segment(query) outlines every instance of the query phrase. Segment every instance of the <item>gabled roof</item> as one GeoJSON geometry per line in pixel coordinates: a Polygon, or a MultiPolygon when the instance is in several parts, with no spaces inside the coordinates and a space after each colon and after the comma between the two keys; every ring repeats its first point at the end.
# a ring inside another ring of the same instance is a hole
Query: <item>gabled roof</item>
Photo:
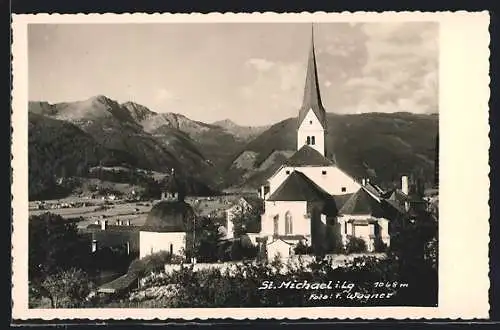
{"type": "Polygon", "coordinates": [[[392,201],[394,201],[400,203],[404,203],[404,202],[409,200],[408,196],[398,189],[394,189],[386,195],[386,199],[392,201]]]}
{"type": "Polygon", "coordinates": [[[299,112],[298,123],[299,127],[311,108],[315,114],[320,122],[323,128],[326,128],[326,113],[321,100],[318,77],[315,53],[314,44],[314,36],[312,32],[311,39],[311,46],[309,54],[306,77],[305,85],[304,90],[303,102],[299,112]]]}
{"type": "Polygon", "coordinates": [[[303,235],[297,234],[293,235],[273,235],[273,237],[275,240],[278,239],[284,240],[286,242],[288,240],[306,240],[307,242],[307,238],[303,235]]]}
{"type": "Polygon", "coordinates": [[[366,184],[367,188],[368,187],[379,194],[380,195],[384,193],[384,190],[376,184],[370,181],[369,180],[366,184]]]}
{"type": "Polygon", "coordinates": [[[304,145],[288,159],[284,163],[285,166],[299,167],[302,166],[330,166],[335,165],[333,161],[325,157],[319,152],[313,148],[308,145],[304,145]]]}
{"type": "Polygon", "coordinates": [[[349,199],[342,207],[339,212],[340,214],[355,215],[366,214],[376,216],[380,216],[383,214],[383,210],[381,204],[371,195],[362,187],[355,193],[349,199]]]}
{"type": "Polygon", "coordinates": [[[263,200],[257,196],[245,196],[241,198],[244,199],[254,210],[258,210],[263,208],[263,200]]]}
{"type": "Polygon", "coordinates": [[[277,243],[283,243],[287,245],[293,245],[293,243],[288,242],[280,238],[276,239],[275,239],[268,243],[267,244],[267,245],[271,245],[277,243]]]}
{"type": "Polygon", "coordinates": [[[127,273],[110,282],[104,284],[98,288],[98,291],[104,293],[114,293],[125,290],[129,289],[132,285],[136,284],[138,276],[135,274],[131,274],[127,273]]]}
{"type": "Polygon", "coordinates": [[[268,201],[323,201],[332,199],[332,196],[317,185],[305,175],[301,172],[293,171],[268,199],[268,201]]]}
{"type": "Polygon", "coordinates": [[[351,194],[333,195],[333,197],[338,208],[342,208],[343,205],[352,197],[353,193],[349,193],[351,194]]]}
{"type": "Polygon", "coordinates": [[[382,198],[383,198],[383,192],[375,185],[369,182],[362,187],[368,192],[368,193],[379,200],[382,198]]]}

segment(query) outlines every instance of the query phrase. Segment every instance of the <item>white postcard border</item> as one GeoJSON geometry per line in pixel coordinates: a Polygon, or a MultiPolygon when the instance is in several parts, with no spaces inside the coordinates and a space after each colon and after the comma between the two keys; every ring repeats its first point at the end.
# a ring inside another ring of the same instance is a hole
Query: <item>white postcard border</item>
{"type": "Polygon", "coordinates": [[[463,11],[431,13],[413,12],[299,13],[278,14],[274,13],[252,14],[221,13],[199,14],[89,14],[64,15],[56,14],[13,15],[12,27],[13,31],[12,154],[13,181],[12,186],[13,229],[12,238],[13,273],[12,278],[13,320],[41,319],[46,320],[79,319],[152,320],[183,319],[187,320],[219,318],[244,319],[366,319],[434,319],[438,318],[461,319],[482,319],[488,317],[489,308],[488,297],[489,283],[488,270],[489,216],[489,127],[488,120],[489,82],[489,16],[487,12],[469,13],[463,11]],[[440,143],[440,213],[439,234],[439,307],[330,307],[286,308],[126,309],[28,309],[28,218],[27,91],[27,25],[35,23],[145,23],[260,22],[309,22],[382,22],[435,21],[440,23],[439,101],[440,143]]]}

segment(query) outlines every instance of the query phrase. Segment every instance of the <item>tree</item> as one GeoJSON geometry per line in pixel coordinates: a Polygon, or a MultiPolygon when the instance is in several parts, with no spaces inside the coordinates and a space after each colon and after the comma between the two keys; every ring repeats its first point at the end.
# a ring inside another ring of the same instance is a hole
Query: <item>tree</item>
{"type": "Polygon", "coordinates": [[[387,244],[385,244],[380,236],[376,236],[375,240],[374,241],[374,248],[375,252],[380,252],[382,253],[387,251],[387,244]]]}
{"type": "Polygon", "coordinates": [[[248,232],[248,230],[257,227],[259,228],[261,211],[260,208],[251,207],[251,206],[238,205],[237,209],[234,213],[232,220],[233,224],[234,237],[239,237],[244,234],[248,232]]]}
{"type": "Polygon", "coordinates": [[[421,207],[412,208],[409,213],[400,219],[400,224],[395,231],[391,234],[390,257],[397,260],[398,272],[402,279],[410,284],[408,294],[412,294],[419,295],[419,299],[423,301],[434,301],[438,293],[438,275],[437,254],[438,238],[437,240],[438,226],[437,222],[430,212],[421,207]]]}
{"type": "Polygon", "coordinates": [[[326,248],[326,252],[329,253],[339,254],[344,252],[344,248],[340,231],[340,225],[337,223],[330,223],[325,226],[326,233],[325,234],[326,248]]]}
{"type": "Polygon", "coordinates": [[[248,235],[242,235],[233,241],[232,242],[231,246],[230,259],[234,261],[254,259],[258,257],[259,248],[253,244],[248,235]]]}
{"type": "Polygon", "coordinates": [[[93,285],[90,281],[86,273],[79,269],[73,269],[67,270],[54,274],[48,276],[42,281],[41,285],[43,289],[43,295],[46,295],[50,299],[52,308],[69,308],[80,307],[91,291],[93,285]]]}
{"type": "Polygon", "coordinates": [[[87,261],[86,257],[90,256],[88,249],[78,234],[76,223],[69,222],[60,216],[49,212],[29,218],[29,275],[30,279],[42,278],[55,273],[75,267],[81,268],[87,261]]]}
{"type": "Polygon", "coordinates": [[[195,237],[195,249],[194,254],[197,259],[201,262],[213,262],[218,260],[218,245],[222,237],[222,234],[219,230],[218,226],[210,219],[206,218],[202,218],[199,222],[200,224],[197,229],[195,237]]]}

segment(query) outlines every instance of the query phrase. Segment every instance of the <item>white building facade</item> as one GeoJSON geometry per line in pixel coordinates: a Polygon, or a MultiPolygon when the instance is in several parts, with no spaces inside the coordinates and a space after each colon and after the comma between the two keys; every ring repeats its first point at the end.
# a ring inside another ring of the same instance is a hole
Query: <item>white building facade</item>
{"type": "Polygon", "coordinates": [[[158,232],[140,231],[139,235],[140,247],[140,257],[141,259],[151,254],[157,253],[162,251],[167,252],[174,255],[182,255],[185,249],[186,241],[186,232],[158,232]]]}

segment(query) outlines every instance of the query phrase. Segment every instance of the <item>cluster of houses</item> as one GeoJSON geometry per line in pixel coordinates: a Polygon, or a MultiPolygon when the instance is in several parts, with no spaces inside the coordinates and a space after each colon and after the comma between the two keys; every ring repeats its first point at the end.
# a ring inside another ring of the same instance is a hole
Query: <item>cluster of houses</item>
{"type": "MultiPolygon", "coordinates": [[[[278,255],[287,258],[294,253],[294,248],[299,244],[323,250],[334,240],[345,247],[354,238],[365,241],[367,252],[375,252],[378,243],[388,247],[391,243],[391,225],[426,201],[412,193],[408,176],[402,176],[400,187],[385,191],[367,178],[356,179],[340,168],[333,157],[326,157],[326,142],[327,124],[326,113],[321,100],[314,45],[312,40],[308,61],[303,101],[298,116],[296,140],[298,148],[265,183],[254,197],[242,197],[225,209],[225,223],[223,231],[227,240],[235,239],[234,220],[240,213],[252,210],[259,210],[257,221],[243,229],[253,244],[265,249],[270,260],[278,255]]],[[[154,205],[142,227],[134,228],[137,242],[134,246],[138,251],[141,258],[158,251],[167,251],[173,254],[181,254],[186,250],[187,236],[196,216],[192,206],[185,201],[185,194],[173,174],[171,183],[162,196],[162,201],[154,205]]],[[[118,226],[122,232],[128,226],[118,226]]]]}
{"type": "Polygon", "coordinates": [[[95,204],[91,202],[74,201],[74,202],[59,201],[50,203],[48,203],[45,201],[35,201],[35,209],[41,210],[58,209],[74,208],[92,206],[95,204]]]}
{"type": "MultiPolygon", "coordinates": [[[[326,157],[326,138],[327,126],[326,113],[321,100],[313,40],[310,48],[303,101],[299,113],[297,127],[297,149],[267,181],[260,189],[258,196],[242,198],[226,210],[226,222],[225,227],[226,239],[234,239],[234,225],[233,220],[242,210],[261,209],[260,220],[250,228],[245,228],[246,234],[255,245],[264,246],[270,259],[279,253],[283,258],[293,254],[294,247],[299,243],[318,248],[328,245],[328,240],[336,239],[345,246],[354,237],[365,241],[368,252],[374,251],[378,241],[386,246],[390,246],[391,232],[391,223],[410,211],[411,206],[424,202],[411,194],[408,176],[401,176],[401,187],[386,192],[368,179],[357,180],[339,167],[335,160],[326,157]]],[[[169,195],[170,200],[159,203],[152,210],[140,235],[140,255],[144,256],[162,250],[178,253],[185,249],[186,239],[185,224],[192,221],[194,214],[189,204],[185,203],[183,196],[169,195]]]]}

